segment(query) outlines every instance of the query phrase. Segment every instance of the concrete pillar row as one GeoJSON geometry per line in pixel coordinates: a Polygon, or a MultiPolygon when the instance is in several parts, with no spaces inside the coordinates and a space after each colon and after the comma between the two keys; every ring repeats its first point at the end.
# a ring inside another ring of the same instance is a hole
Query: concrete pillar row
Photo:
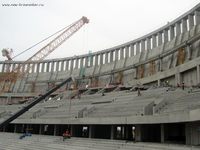
{"type": "Polygon", "coordinates": [[[136,55],[140,53],[140,43],[138,41],[136,44],[136,55]]]}
{"type": "Polygon", "coordinates": [[[199,11],[195,11],[195,19],[196,25],[199,25],[200,23],[200,12],[199,11]]]}
{"type": "Polygon", "coordinates": [[[170,32],[170,40],[173,40],[175,36],[175,33],[174,26],[170,26],[169,30],[170,32]]]}
{"type": "Polygon", "coordinates": [[[194,16],[193,15],[189,15],[188,17],[189,29],[190,31],[194,25],[194,16]]]}
{"type": "Polygon", "coordinates": [[[182,22],[182,32],[187,32],[188,28],[187,30],[187,19],[182,19],[181,24],[182,22]]]}
{"type": "Polygon", "coordinates": [[[131,44],[130,47],[130,57],[134,56],[134,44],[131,44]]]}
{"type": "Polygon", "coordinates": [[[152,38],[152,48],[153,48],[157,47],[157,43],[156,45],[157,42],[156,39],[156,35],[153,35],[152,38]]]}
{"type": "Polygon", "coordinates": [[[180,21],[179,23],[178,21],[175,25],[176,29],[176,36],[180,35],[181,33],[180,21]]]}
{"type": "Polygon", "coordinates": [[[73,69],[74,63],[74,59],[71,59],[70,62],[70,71],[74,70],[73,69]]]}
{"type": "Polygon", "coordinates": [[[162,45],[162,32],[159,32],[158,35],[158,46],[162,45]]]}

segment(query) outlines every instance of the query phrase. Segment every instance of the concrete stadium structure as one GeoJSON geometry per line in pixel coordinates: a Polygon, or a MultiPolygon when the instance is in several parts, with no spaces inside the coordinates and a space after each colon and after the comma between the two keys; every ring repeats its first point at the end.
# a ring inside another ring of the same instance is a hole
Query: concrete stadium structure
{"type": "MultiPolygon", "coordinates": [[[[44,93],[52,86],[71,76],[79,79],[76,84],[72,83],[61,89],[56,92],[47,99],[32,108],[2,130],[5,132],[22,133],[25,128],[31,128],[33,134],[38,134],[53,135],[57,136],[61,135],[66,128],[70,129],[73,137],[101,138],[105,139],[132,140],[132,129],[135,128],[135,137],[137,142],[149,142],[172,143],[191,145],[200,145],[200,91],[199,87],[200,83],[200,4],[199,4],[173,21],[158,29],[142,37],[115,47],[90,54],[59,59],[46,60],[39,62],[32,62],[34,69],[23,78],[12,85],[12,90],[5,93],[0,96],[0,120],[2,121],[25,106],[34,97],[44,93]],[[77,97],[77,90],[71,90],[72,86],[77,88],[81,94],[81,98],[77,97]],[[138,96],[136,89],[141,88],[141,96],[138,96]]],[[[13,62],[0,62],[1,74],[5,74],[7,68],[16,66],[23,62],[11,61],[13,62]]]]}

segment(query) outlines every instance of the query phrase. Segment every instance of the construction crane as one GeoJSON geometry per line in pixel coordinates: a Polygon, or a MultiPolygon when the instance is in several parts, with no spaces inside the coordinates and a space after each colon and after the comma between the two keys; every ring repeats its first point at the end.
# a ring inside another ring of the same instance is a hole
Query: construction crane
{"type": "Polygon", "coordinates": [[[2,55],[3,57],[7,57],[7,60],[10,61],[12,60],[11,55],[13,51],[12,49],[6,48],[8,49],[4,48],[2,51],[2,55]]]}
{"type": "MultiPolygon", "coordinates": [[[[59,35],[50,42],[31,57],[22,63],[15,67],[9,72],[11,73],[3,73],[0,77],[0,95],[5,92],[5,88],[7,92],[7,90],[10,89],[11,85],[17,81],[17,79],[21,78],[27,73],[31,72],[33,68],[33,64],[31,64],[31,62],[35,62],[43,60],[46,57],[58,47],[62,44],[75,33],[85,24],[90,22],[89,21],[86,16],[85,18],[84,15],[82,18],[77,21],[73,23],[59,35]]],[[[4,51],[4,55],[7,57],[8,56],[6,52],[7,51],[4,51]]]]}

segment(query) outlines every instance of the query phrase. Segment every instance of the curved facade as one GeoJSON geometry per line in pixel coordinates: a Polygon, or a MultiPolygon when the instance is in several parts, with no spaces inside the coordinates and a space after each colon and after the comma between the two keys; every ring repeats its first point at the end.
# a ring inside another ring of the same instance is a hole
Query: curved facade
{"type": "MultiPolygon", "coordinates": [[[[166,138],[172,140],[175,135],[180,141],[186,144],[196,145],[200,144],[200,136],[199,129],[200,123],[198,114],[200,111],[199,107],[195,107],[196,103],[199,104],[198,91],[191,95],[184,91],[166,92],[165,88],[158,88],[163,86],[176,87],[183,84],[186,88],[200,85],[200,3],[198,5],[168,24],[142,37],[115,47],[97,52],[84,55],[60,59],[45,60],[40,62],[32,62],[33,68],[24,78],[19,80],[13,85],[11,90],[1,96],[1,103],[16,103],[22,98],[32,97],[44,93],[55,84],[71,76],[79,79],[74,86],[79,89],[89,88],[88,93],[95,89],[106,87],[111,84],[114,85],[122,85],[126,87],[133,86],[140,84],[157,87],[157,89],[148,91],[140,98],[131,93],[114,93],[109,94],[104,98],[98,95],[100,90],[94,96],[86,95],[87,91],[82,99],[86,103],[76,100],[72,105],[76,115],[71,114],[71,103],[69,108],[67,107],[70,103],[60,102],[51,102],[45,106],[41,105],[39,110],[27,113],[31,116],[18,119],[13,122],[15,131],[16,132],[20,130],[23,124],[30,125],[35,129],[35,133],[45,133],[44,129],[47,124],[51,130],[50,134],[59,135],[64,125],[70,125],[74,135],[79,137],[83,127],[89,128],[87,137],[108,138],[117,138],[115,130],[120,126],[120,132],[125,132],[120,136],[123,140],[130,138],[129,132],[133,125],[137,128],[137,141],[155,141],[164,142],[166,138]],[[65,113],[62,117],[61,112],[65,112],[66,107],[70,110],[70,114],[67,118],[65,113]],[[109,130],[110,134],[102,134],[98,131],[109,130]],[[147,136],[153,134],[148,130],[154,130],[156,135],[147,136]],[[195,100],[189,104],[187,101],[189,99],[195,100]],[[55,116],[47,111],[53,111],[55,116]],[[174,131],[170,128],[181,131],[174,131]],[[117,109],[120,113],[115,112],[117,109]]],[[[15,67],[22,62],[0,62],[1,74],[6,73],[9,68],[15,67]]],[[[71,93],[65,87],[56,93],[58,99],[68,99],[71,93]]]]}
{"type": "MultiPolygon", "coordinates": [[[[20,85],[20,87],[14,87],[12,92],[29,92],[30,86],[30,82],[36,82],[36,84],[42,82],[44,83],[48,81],[58,81],[67,78],[67,76],[72,76],[79,77],[83,76],[94,78],[100,81],[98,84],[102,86],[107,84],[110,82],[120,82],[116,79],[120,71],[121,79],[124,85],[134,85],[139,79],[142,84],[148,84],[154,82],[159,85],[166,79],[169,83],[174,86],[183,82],[187,85],[193,84],[194,85],[200,83],[199,70],[199,63],[198,59],[199,55],[199,47],[200,19],[199,10],[200,5],[197,5],[192,9],[173,21],[155,31],[152,32],[142,37],[115,47],[104,50],[94,53],[61,59],[45,60],[37,63],[33,62],[34,66],[32,70],[29,74],[26,80],[26,83],[20,85]],[[102,82],[101,78],[105,79],[102,82]]],[[[7,67],[14,67],[21,62],[13,62],[9,65],[5,62],[0,62],[1,72],[6,72],[7,67]]],[[[92,81],[88,81],[88,84],[92,84],[92,81]]],[[[41,87],[44,88],[45,84],[41,87]]]]}

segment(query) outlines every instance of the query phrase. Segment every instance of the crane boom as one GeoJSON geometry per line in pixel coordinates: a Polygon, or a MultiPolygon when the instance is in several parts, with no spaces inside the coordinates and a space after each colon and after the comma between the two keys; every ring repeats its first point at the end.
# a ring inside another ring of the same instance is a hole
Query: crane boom
{"type": "MultiPolygon", "coordinates": [[[[25,61],[21,64],[11,70],[9,74],[3,74],[0,78],[0,83],[4,82],[9,83],[11,87],[11,83],[16,82],[17,79],[24,76],[27,73],[31,72],[32,67],[33,69],[33,64],[31,64],[31,62],[35,62],[43,60],[46,57],[58,47],[62,44],[75,33],[85,24],[90,22],[89,21],[86,17],[83,16],[82,18],[77,21],[73,23],[65,30],[59,35],[50,42],[31,57],[25,61]]],[[[4,88],[2,87],[1,86],[0,93],[0,94],[4,92],[4,88]]]]}

